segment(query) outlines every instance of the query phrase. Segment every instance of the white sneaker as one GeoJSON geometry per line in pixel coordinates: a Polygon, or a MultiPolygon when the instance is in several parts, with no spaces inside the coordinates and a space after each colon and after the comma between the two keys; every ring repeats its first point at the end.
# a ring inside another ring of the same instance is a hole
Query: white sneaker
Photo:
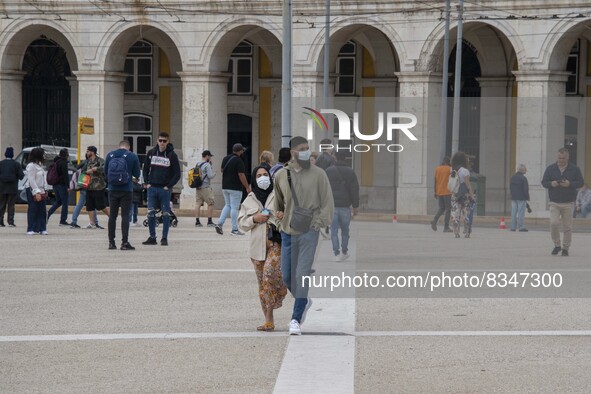
{"type": "Polygon", "coordinates": [[[346,253],[344,253],[340,256],[342,256],[341,261],[348,260],[346,259],[350,258],[350,254],[346,253]]]}
{"type": "Polygon", "coordinates": [[[48,232],[46,231],[41,231],[41,233],[39,234],[44,235],[48,235],[48,232]]]}
{"type": "Polygon", "coordinates": [[[86,229],[95,229],[97,228],[96,225],[92,224],[88,224],[86,227],[86,229]]]}
{"type": "Polygon", "coordinates": [[[39,234],[33,231],[29,231],[28,230],[27,235],[30,235],[28,236],[39,234]]]}
{"type": "Polygon", "coordinates": [[[334,261],[337,262],[343,261],[342,260],[342,256],[340,253],[339,255],[335,255],[334,257],[334,261]]]}
{"type": "Polygon", "coordinates": [[[290,323],[289,330],[289,334],[292,335],[301,335],[301,333],[300,324],[294,319],[292,319],[290,323]]]}
{"type": "Polygon", "coordinates": [[[309,296],[307,299],[307,303],[304,310],[303,315],[302,313],[301,323],[304,323],[306,319],[307,315],[307,314],[313,303],[312,299],[309,296]]]}

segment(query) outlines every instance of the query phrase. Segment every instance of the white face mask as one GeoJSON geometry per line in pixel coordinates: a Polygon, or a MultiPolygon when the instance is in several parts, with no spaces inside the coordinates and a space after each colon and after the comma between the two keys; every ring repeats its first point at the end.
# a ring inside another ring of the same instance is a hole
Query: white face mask
{"type": "Polygon", "coordinates": [[[265,190],[266,190],[270,187],[271,183],[270,178],[267,176],[262,176],[256,179],[257,185],[260,189],[265,190]]]}
{"type": "Polygon", "coordinates": [[[298,152],[298,159],[302,161],[307,161],[310,159],[311,155],[311,150],[309,149],[307,150],[298,152]]]}

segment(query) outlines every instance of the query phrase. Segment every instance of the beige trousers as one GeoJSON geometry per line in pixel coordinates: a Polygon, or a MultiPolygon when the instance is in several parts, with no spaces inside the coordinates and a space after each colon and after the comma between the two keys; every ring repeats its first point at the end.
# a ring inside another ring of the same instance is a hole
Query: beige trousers
{"type": "Polygon", "coordinates": [[[550,223],[551,237],[555,245],[561,247],[560,234],[560,223],[562,223],[564,234],[562,248],[568,250],[570,246],[572,237],[572,225],[573,221],[572,214],[574,206],[574,203],[556,203],[552,202],[549,204],[550,216],[550,223]]]}

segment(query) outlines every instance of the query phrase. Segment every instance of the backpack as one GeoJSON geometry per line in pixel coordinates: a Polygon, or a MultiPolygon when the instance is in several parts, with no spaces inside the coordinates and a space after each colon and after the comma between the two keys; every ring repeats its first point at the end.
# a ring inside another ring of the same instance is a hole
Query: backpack
{"type": "Polygon", "coordinates": [[[207,162],[201,162],[203,163],[197,165],[188,172],[188,184],[190,188],[199,188],[203,185],[203,181],[202,166],[207,162]]]}
{"type": "Polygon", "coordinates": [[[114,157],[114,154],[110,154],[111,159],[109,163],[107,175],[107,183],[110,185],[125,185],[129,183],[129,176],[126,159],[127,153],[120,157],[114,157]]]}
{"type": "Polygon", "coordinates": [[[56,163],[54,162],[49,166],[48,171],[46,177],[47,184],[54,186],[55,185],[59,184],[60,180],[60,176],[59,176],[56,163]]]}
{"type": "Polygon", "coordinates": [[[454,194],[458,192],[460,186],[460,182],[459,177],[456,170],[452,170],[448,179],[448,182],[447,187],[450,192],[454,194]]]}

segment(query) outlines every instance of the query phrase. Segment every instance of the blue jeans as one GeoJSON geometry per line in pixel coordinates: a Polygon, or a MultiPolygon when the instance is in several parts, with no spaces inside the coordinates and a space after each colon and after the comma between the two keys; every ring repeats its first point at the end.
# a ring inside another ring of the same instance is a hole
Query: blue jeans
{"type": "Polygon", "coordinates": [[[526,206],[526,200],[512,200],[511,203],[512,210],[511,213],[511,230],[516,230],[516,225],[520,230],[525,228],[524,223],[524,218],[526,206]]]}
{"type": "Polygon", "coordinates": [[[55,201],[51,207],[48,212],[48,217],[52,215],[60,206],[62,207],[60,219],[60,223],[67,223],[68,209],[69,197],[67,187],[66,185],[58,184],[53,187],[54,192],[55,196],[55,201]]]}
{"type": "Polygon", "coordinates": [[[135,202],[132,202],[130,210],[129,221],[137,224],[138,210],[139,203],[135,202]]]}
{"type": "Polygon", "coordinates": [[[32,191],[30,187],[26,189],[28,206],[27,219],[28,224],[27,227],[27,232],[33,231],[39,233],[46,230],[46,201],[44,200],[38,202],[33,200],[32,191]]]}
{"type": "Polygon", "coordinates": [[[339,255],[341,249],[343,254],[347,254],[348,250],[349,236],[349,230],[351,219],[351,209],[348,207],[335,207],[334,210],[333,219],[331,225],[331,237],[333,249],[335,256],[339,255]],[[339,243],[338,232],[339,228],[341,231],[342,241],[340,248],[339,243]]]}
{"type": "Polygon", "coordinates": [[[230,215],[231,213],[232,231],[238,231],[237,218],[238,218],[239,208],[242,196],[242,191],[237,190],[223,189],[223,195],[225,204],[218,220],[218,225],[222,227],[229,213],[230,215]]]}
{"type": "Polygon", "coordinates": [[[162,239],[167,239],[170,223],[170,208],[171,192],[170,190],[166,190],[162,187],[154,186],[148,187],[148,224],[150,236],[152,238],[156,238],[156,233],[155,229],[156,225],[156,209],[161,209],[163,227],[162,234],[162,239]]]}
{"type": "MultiPolygon", "coordinates": [[[[72,217],[71,224],[77,224],[77,220],[82,209],[85,205],[86,201],[86,190],[82,188],[79,192],[79,198],[74,210],[72,217]]],[[[95,225],[98,225],[98,216],[95,209],[94,213],[95,221],[95,225]]]]}
{"type": "Polygon", "coordinates": [[[281,231],[282,242],[281,255],[281,271],[283,280],[289,290],[296,299],[293,307],[292,318],[300,322],[307,303],[308,289],[307,282],[305,287],[302,278],[310,274],[319,237],[319,232],[312,229],[305,233],[297,235],[290,235],[281,231]]]}

